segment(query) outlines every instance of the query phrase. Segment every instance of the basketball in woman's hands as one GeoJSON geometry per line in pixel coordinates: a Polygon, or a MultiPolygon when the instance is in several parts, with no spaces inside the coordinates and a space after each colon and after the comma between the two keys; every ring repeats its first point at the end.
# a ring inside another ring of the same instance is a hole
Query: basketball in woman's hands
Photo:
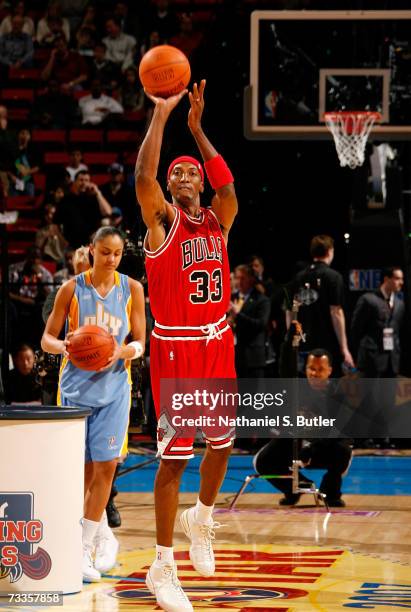
{"type": "Polygon", "coordinates": [[[69,339],[70,343],[66,348],[70,356],[70,361],[77,367],[83,370],[91,371],[95,371],[107,365],[109,358],[113,355],[115,343],[112,336],[101,327],[94,325],[86,325],[76,329],[69,339]]]}

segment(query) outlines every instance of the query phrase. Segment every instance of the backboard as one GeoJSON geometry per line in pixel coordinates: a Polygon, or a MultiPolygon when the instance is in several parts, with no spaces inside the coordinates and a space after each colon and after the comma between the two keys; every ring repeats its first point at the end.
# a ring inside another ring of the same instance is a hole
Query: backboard
{"type": "Polygon", "coordinates": [[[382,116],[381,124],[374,126],[372,134],[378,140],[411,140],[411,11],[254,11],[251,16],[250,85],[245,91],[245,135],[251,139],[291,139],[306,140],[331,138],[324,123],[324,113],[337,110],[378,111],[382,116]]]}

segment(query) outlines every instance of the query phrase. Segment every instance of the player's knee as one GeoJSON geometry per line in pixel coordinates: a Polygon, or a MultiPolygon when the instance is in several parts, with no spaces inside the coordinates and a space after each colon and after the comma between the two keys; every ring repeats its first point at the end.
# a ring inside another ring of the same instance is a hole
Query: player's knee
{"type": "Polygon", "coordinates": [[[212,442],[207,444],[207,452],[213,455],[222,459],[224,458],[228,458],[231,454],[233,446],[233,441],[231,441],[231,443],[227,446],[222,447],[216,446],[214,448],[212,442]]]}
{"type": "Polygon", "coordinates": [[[95,478],[108,480],[112,481],[117,464],[117,458],[112,460],[103,462],[94,462],[94,470],[95,478]]]}
{"type": "Polygon", "coordinates": [[[164,478],[173,479],[180,478],[182,475],[188,462],[187,460],[177,459],[166,459],[160,461],[159,475],[166,477],[164,478]]]}

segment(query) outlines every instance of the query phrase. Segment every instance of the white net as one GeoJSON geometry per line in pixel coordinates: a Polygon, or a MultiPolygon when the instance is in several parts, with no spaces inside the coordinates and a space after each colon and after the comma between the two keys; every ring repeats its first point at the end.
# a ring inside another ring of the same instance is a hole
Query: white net
{"type": "Polygon", "coordinates": [[[325,121],[328,128],[331,132],[333,136],[340,164],[343,167],[347,166],[352,169],[362,165],[364,161],[365,148],[369,134],[375,122],[380,117],[379,113],[365,112],[343,112],[339,113],[325,113],[325,121]]]}

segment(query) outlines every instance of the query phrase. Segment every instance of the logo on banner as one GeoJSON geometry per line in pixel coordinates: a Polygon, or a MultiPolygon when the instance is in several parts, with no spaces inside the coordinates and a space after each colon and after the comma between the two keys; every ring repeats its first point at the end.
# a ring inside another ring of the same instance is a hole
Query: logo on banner
{"type": "Polygon", "coordinates": [[[41,580],[49,574],[52,564],[51,559],[47,551],[37,545],[42,541],[44,530],[42,521],[34,518],[34,495],[30,492],[20,492],[6,493],[0,492],[0,579],[8,578],[11,583],[17,582],[24,575],[34,580],[41,580]]]}

